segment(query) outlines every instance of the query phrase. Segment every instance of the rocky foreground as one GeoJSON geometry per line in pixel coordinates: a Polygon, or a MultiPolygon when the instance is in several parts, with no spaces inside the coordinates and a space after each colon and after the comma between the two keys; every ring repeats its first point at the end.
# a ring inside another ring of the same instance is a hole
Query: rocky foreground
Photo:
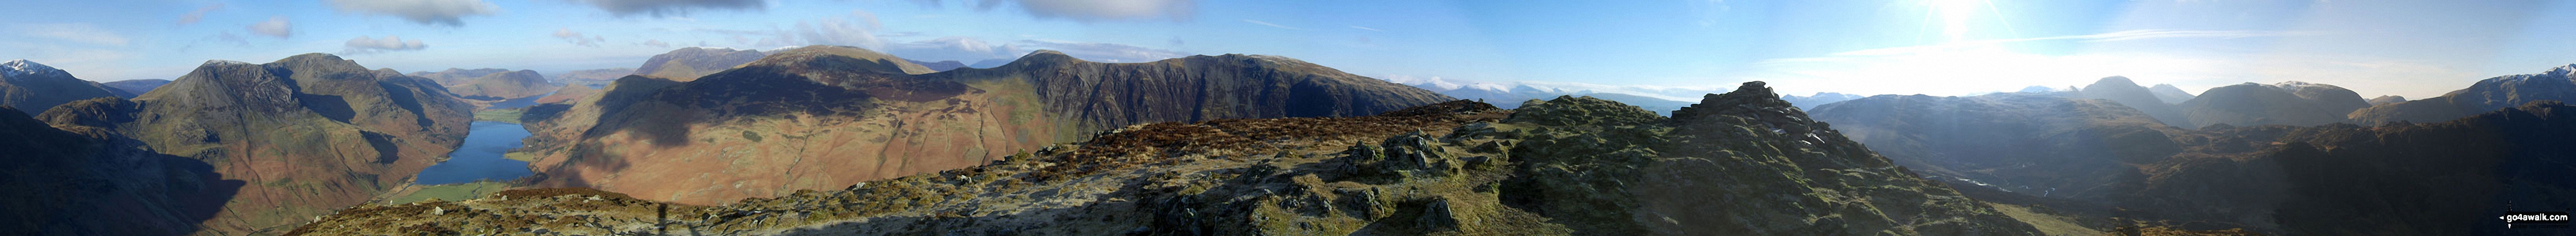
{"type": "Polygon", "coordinates": [[[859,183],[841,190],[803,191],[777,198],[755,198],[718,206],[666,204],[636,199],[623,194],[578,188],[511,190],[477,199],[355,207],[323,218],[289,233],[320,235],[416,233],[491,234],[904,234],[1100,235],[1105,234],[1388,234],[1411,235],[1571,234],[1752,235],[2033,235],[2035,229],[1891,163],[1783,102],[1757,81],[1664,118],[1635,107],[1585,96],[1531,102],[1513,111],[1462,100],[1360,117],[1249,119],[1135,125],[1104,133],[1085,142],[1057,145],[969,168],[859,183]]]}

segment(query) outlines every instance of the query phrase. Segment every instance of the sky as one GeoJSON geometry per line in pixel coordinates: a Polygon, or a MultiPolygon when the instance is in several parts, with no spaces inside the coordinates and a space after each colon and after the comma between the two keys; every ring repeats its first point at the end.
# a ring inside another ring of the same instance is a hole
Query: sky
{"type": "Polygon", "coordinates": [[[2106,76],[2126,76],[2142,84],[2173,84],[2192,92],[2230,84],[2299,81],[2339,85],[2365,95],[2436,96],[2493,76],[2537,73],[2576,62],[2576,1],[2281,1],[2247,0],[2033,1],[1986,0],[1802,1],[1693,0],[1633,1],[1502,1],[924,0],[36,0],[0,0],[10,14],[0,14],[0,59],[30,59],[94,81],[174,78],[209,60],[267,62],[302,53],[332,53],[374,68],[423,71],[463,68],[531,69],[546,72],[637,66],[648,57],[682,47],[718,47],[767,50],[802,45],[854,45],[920,61],[1011,59],[1042,48],[1100,62],[1142,62],[1193,55],[1262,54],[1291,57],[1365,76],[1410,83],[1434,82],[1497,87],[1529,85],[1625,92],[1686,101],[1748,81],[1766,81],[1784,94],[1815,93],[1967,95],[2037,86],[2080,86],[2106,76]]]}

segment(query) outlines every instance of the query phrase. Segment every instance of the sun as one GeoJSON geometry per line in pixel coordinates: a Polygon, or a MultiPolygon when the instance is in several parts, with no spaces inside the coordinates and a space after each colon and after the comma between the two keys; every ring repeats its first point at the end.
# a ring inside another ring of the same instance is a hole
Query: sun
{"type": "Polygon", "coordinates": [[[1979,11],[1990,7],[1991,2],[1984,0],[1922,0],[1918,3],[1927,8],[1932,16],[1938,19],[1942,27],[1941,31],[1947,40],[1953,42],[1966,40],[1966,36],[1970,29],[1972,20],[1979,11]]]}

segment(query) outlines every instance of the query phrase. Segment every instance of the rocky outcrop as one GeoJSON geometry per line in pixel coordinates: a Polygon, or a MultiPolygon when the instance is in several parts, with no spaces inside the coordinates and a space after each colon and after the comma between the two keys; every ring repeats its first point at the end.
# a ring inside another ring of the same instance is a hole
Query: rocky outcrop
{"type": "Polygon", "coordinates": [[[767,56],[768,53],[755,50],[740,50],[721,48],[688,47],[653,56],[631,73],[637,75],[644,75],[681,81],[689,81],[755,61],[767,56]]]}
{"type": "Polygon", "coordinates": [[[499,100],[521,98],[546,94],[564,86],[546,81],[545,77],[535,71],[527,70],[519,70],[489,74],[467,80],[457,81],[453,84],[445,83],[448,91],[463,98],[481,100],[499,100]]]}
{"type": "Polygon", "coordinates": [[[1237,55],[1192,57],[1149,63],[1114,64],[1079,61],[1055,52],[1039,52],[1013,64],[991,69],[963,69],[935,74],[896,57],[852,47],[810,46],[779,52],[745,66],[686,82],[645,76],[626,77],[593,96],[530,108],[526,119],[533,135],[521,155],[536,156],[532,166],[542,174],[541,186],[586,187],[631,194],[641,199],[710,204],[750,197],[775,197],[801,190],[834,188],[865,181],[960,168],[988,162],[997,155],[1080,139],[1085,134],[1141,123],[1239,118],[1348,116],[1371,114],[1441,101],[1444,97],[1285,58],[1237,55]]]}
{"type": "Polygon", "coordinates": [[[103,97],[117,97],[126,91],[109,87],[93,82],[76,78],[68,72],[26,60],[15,60],[0,63],[0,106],[15,107],[26,115],[32,115],[43,112],[58,105],[74,101],[103,97]]]}
{"type": "Polygon", "coordinates": [[[2349,113],[2346,117],[2356,124],[2381,124],[2397,122],[2425,123],[2447,121],[2541,100],[2576,101],[2576,79],[2571,79],[2570,74],[2576,72],[2576,64],[2553,68],[2548,71],[2536,74],[2500,76],[2482,80],[2469,87],[2437,97],[2374,106],[2349,113]]]}
{"type": "Polygon", "coordinates": [[[2247,83],[2210,89],[2194,99],[2178,104],[2190,121],[2189,125],[2182,127],[2203,127],[2220,124],[2227,124],[2232,126],[2287,125],[2303,126],[2347,122],[2343,115],[2371,105],[2356,93],[2336,86],[2292,81],[2267,85],[2247,83]]]}
{"type": "Polygon", "coordinates": [[[1359,117],[1238,119],[1126,126],[1083,142],[1010,155],[976,167],[858,183],[840,189],[806,191],[715,206],[652,203],[612,193],[571,189],[517,190],[471,200],[357,207],[296,230],[298,234],[381,234],[401,232],[619,234],[689,233],[708,234],[866,235],[977,234],[1034,235],[1527,235],[1626,234],[1687,235],[1726,234],[2032,235],[2037,231],[1890,164],[1799,113],[1757,83],[1686,110],[1687,118],[1665,119],[1635,107],[1592,98],[1567,97],[1529,103],[1513,112],[1470,101],[1455,101],[1359,117]]]}
{"type": "Polygon", "coordinates": [[[171,83],[130,101],[118,98],[84,100],[44,113],[40,118],[69,130],[96,130],[124,135],[155,153],[202,161],[224,181],[240,181],[244,183],[232,197],[221,201],[221,210],[204,221],[198,234],[273,234],[340,208],[360,204],[391,188],[409,182],[409,177],[439,160],[458,145],[467,132],[470,108],[429,80],[381,71],[368,71],[354,62],[325,54],[303,54],[264,64],[212,60],[171,83]]]}

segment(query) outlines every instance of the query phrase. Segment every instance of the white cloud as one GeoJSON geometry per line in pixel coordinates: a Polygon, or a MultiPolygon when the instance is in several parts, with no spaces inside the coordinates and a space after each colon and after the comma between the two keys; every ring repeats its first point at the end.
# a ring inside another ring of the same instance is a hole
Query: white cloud
{"type": "Polygon", "coordinates": [[[569,30],[569,28],[560,28],[551,35],[556,38],[565,40],[576,45],[591,47],[598,47],[600,43],[605,41],[603,37],[593,35],[587,36],[582,33],[569,30]]]}
{"type": "Polygon", "coordinates": [[[1077,58],[1094,61],[1120,63],[1146,62],[1187,56],[1192,54],[1176,51],[1110,43],[1061,41],[1055,40],[1022,40],[1017,43],[1024,44],[1029,49],[1044,49],[1055,50],[1077,58]]]}
{"type": "Polygon", "coordinates": [[[188,25],[196,23],[202,20],[205,15],[212,11],[224,8],[226,5],[222,3],[217,3],[194,10],[181,16],[177,22],[180,25],[188,25]]]}
{"type": "Polygon", "coordinates": [[[974,38],[953,36],[913,42],[888,44],[883,50],[887,53],[914,60],[929,61],[937,61],[952,60],[971,63],[980,60],[1013,57],[1025,52],[1012,45],[1005,44],[997,45],[974,38]]]}
{"type": "Polygon", "coordinates": [[[498,11],[498,7],[482,0],[323,0],[340,11],[367,14],[380,14],[398,17],[420,24],[433,25],[462,26],[461,16],[490,15],[498,11]]]}
{"type": "Polygon", "coordinates": [[[657,40],[645,40],[647,41],[637,43],[640,45],[649,46],[660,48],[668,48],[672,45],[669,43],[657,40]]]}
{"type": "Polygon", "coordinates": [[[873,31],[877,30],[882,27],[876,16],[870,12],[862,11],[853,11],[853,15],[849,18],[829,18],[806,21],[800,21],[797,25],[793,35],[787,35],[782,32],[779,38],[796,38],[802,40],[780,40],[788,42],[802,41],[802,44],[792,45],[767,45],[773,42],[764,39],[764,46],[800,46],[813,44],[855,46],[867,48],[883,48],[884,44],[882,39],[874,35],[873,31]]]}
{"type": "Polygon", "coordinates": [[[60,40],[91,44],[110,46],[127,46],[131,40],[121,34],[103,29],[89,23],[60,23],[58,24],[24,24],[17,27],[20,32],[29,35],[60,40]]]}
{"type": "Polygon", "coordinates": [[[281,38],[286,38],[292,36],[292,29],[291,24],[285,16],[274,16],[269,20],[260,22],[246,27],[249,31],[256,34],[276,37],[281,38]]]}
{"type": "Polygon", "coordinates": [[[737,10],[750,10],[755,11],[764,9],[767,3],[762,0],[576,0],[593,6],[609,12],[617,16],[625,16],[641,14],[657,17],[673,17],[684,16],[694,9],[737,10]]]}
{"type": "Polygon", "coordinates": [[[1262,21],[1248,19],[1244,19],[1241,21],[1245,22],[1260,25],[1293,30],[1305,30],[1300,28],[1299,28],[1280,25],[1262,21]]]}
{"type": "Polygon", "coordinates": [[[419,40],[404,40],[396,36],[389,36],[380,39],[376,39],[365,36],[361,36],[350,40],[345,43],[344,54],[367,54],[394,51],[408,51],[425,49],[426,45],[419,40]]]}
{"type": "MultiPolygon", "coordinates": [[[[1197,8],[1196,0],[959,0],[980,10],[988,10],[1006,7],[1017,7],[1034,17],[1044,19],[1065,19],[1080,22],[1142,20],[1164,19],[1175,20],[1187,20],[1193,17],[1197,8]]],[[[944,5],[945,0],[915,0],[914,2],[935,7],[944,5]]]]}

